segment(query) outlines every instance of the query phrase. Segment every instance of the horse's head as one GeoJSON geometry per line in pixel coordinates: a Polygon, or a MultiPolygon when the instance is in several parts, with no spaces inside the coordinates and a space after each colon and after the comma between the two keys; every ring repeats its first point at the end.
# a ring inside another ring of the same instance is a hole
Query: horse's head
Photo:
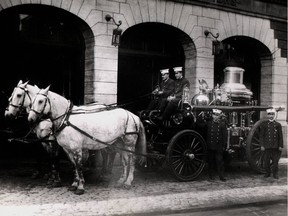
{"type": "Polygon", "coordinates": [[[46,115],[50,112],[51,106],[50,101],[48,95],[50,86],[49,86],[45,89],[40,89],[38,93],[36,94],[32,103],[31,108],[29,112],[28,119],[29,122],[35,122],[41,118],[42,116],[46,115]]]}
{"type": "Polygon", "coordinates": [[[6,109],[5,113],[5,117],[16,118],[17,118],[23,109],[25,109],[30,106],[32,100],[29,95],[26,87],[28,83],[28,81],[24,83],[20,80],[12,93],[11,97],[9,99],[9,103],[7,108],[6,109]]]}
{"type": "Polygon", "coordinates": [[[35,126],[34,131],[39,139],[41,139],[45,137],[47,137],[52,133],[53,129],[53,124],[51,120],[50,119],[46,119],[42,121],[41,121],[35,126]]]}

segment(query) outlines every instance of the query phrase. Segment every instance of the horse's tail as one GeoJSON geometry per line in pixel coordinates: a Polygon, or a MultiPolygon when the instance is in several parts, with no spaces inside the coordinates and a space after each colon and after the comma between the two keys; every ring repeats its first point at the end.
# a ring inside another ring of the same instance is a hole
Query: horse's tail
{"type": "Polygon", "coordinates": [[[146,136],[145,129],[143,124],[140,120],[139,123],[139,132],[137,141],[136,145],[136,149],[137,153],[142,154],[138,156],[139,163],[142,164],[146,163],[146,156],[145,156],[147,151],[147,147],[146,136]]]}

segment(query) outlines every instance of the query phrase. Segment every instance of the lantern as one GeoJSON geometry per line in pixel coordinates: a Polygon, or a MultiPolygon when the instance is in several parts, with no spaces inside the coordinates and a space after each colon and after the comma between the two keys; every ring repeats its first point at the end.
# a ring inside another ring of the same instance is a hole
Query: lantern
{"type": "Polygon", "coordinates": [[[106,15],[105,18],[108,23],[112,18],[112,20],[117,27],[118,28],[113,29],[112,38],[112,42],[111,44],[115,46],[115,47],[120,45],[120,40],[122,32],[122,28],[121,30],[119,27],[122,23],[121,19],[118,23],[118,25],[115,21],[114,18],[109,15],[106,15]]]}

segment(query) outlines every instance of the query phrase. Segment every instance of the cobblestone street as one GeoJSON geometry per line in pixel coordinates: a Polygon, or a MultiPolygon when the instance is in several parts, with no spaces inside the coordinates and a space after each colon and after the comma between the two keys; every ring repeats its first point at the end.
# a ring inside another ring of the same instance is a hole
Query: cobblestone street
{"type": "Polygon", "coordinates": [[[222,182],[217,179],[214,181],[209,181],[205,170],[196,181],[190,182],[179,182],[173,179],[164,167],[157,172],[149,173],[142,173],[135,170],[135,178],[133,187],[129,190],[114,187],[121,170],[119,166],[114,167],[113,176],[110,181],[106,183],[99,181],[97,173],[85,173],[86,186],[85,184],[85,194],[78,196],[67,190],[72,178],[72,173],[69,166],[62,166],[61,175],[63,182],[63,186],[59,188],[48,188],[44,179],[31,179],[30,176],[33,170],[29,164],[18,166],[7,167],[0,170],[0,216],[10,216],[14,215],[31,216],[37,215],[46,216],[64,216],[68,215],[73,216],[100,215],[134,215],[138,213],[161,212],[167,212],[175,210],[182,210],[188,208],[194,208],[217,207],[239,204],[287,199],[287,165],[288,159],[280,159],[279,172],[279,180],[275,180],[271,177],[266,179],[262,175],[256,174],[252,171],[246,162],[236,162],[231,164],[227,171],[227,182],[222,182]]]}

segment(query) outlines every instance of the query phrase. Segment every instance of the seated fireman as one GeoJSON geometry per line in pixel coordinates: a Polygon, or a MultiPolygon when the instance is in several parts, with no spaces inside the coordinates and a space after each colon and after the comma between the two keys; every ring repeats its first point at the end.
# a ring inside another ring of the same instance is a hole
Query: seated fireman
{"type": "Polygon", "coordinates": [[[187,79],[183,77],[182,71],[182,67],[174,67],[173,69],[175,73],[175,79],[176,77],[175,84],[175,88],[173,93],[169,96],[168,96],[166,100],[162,100],[161,104],[160,105],[160,109],[161,115],[156,119],[160,120],[164,120],[169,118],[177,108],[180,100],[182,100],[183,90],[186,87],[190,88],[190,84],[188,80],[187,79]]]}
{"type": "Polygon", "coordinates": [[[153,98],[150,103],[147,109],[148,110],[152,110],[159,109],[160,104],[162,100],[166,100],[169,95],[173,92],[175,87],[174,80],[173,81],[170,77],[169,79],[169,69],[161,69],[160,72],[162,77],[162,81],[160,85],[160,89],[159,87],[155,89],[152,93],[153,94],[153,98]]]}

